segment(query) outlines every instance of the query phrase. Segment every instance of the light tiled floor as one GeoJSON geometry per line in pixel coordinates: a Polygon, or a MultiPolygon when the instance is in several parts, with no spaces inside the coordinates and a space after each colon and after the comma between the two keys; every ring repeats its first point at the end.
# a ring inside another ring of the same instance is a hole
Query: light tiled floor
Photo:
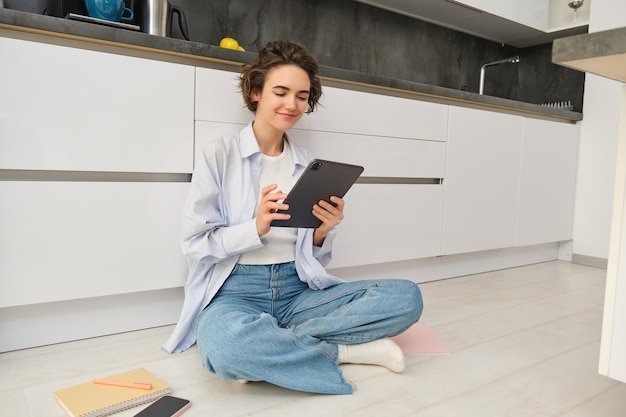
{"type": "MultiPolygon", "coordinates": [[[[1,354],[0,359],[0,415],[15,417],[60,417],[65,415],[53,399],[54,390],[140,366],[147,368],[173,387],[175,395],[191,399],[192,407],[184,416],[293,416],[306,417],[335,416],[512,417],[626,417],[626,385],[598,375],[597,368],[606,270],[557,261],[422,284],[426,308],[421,323],[430,325],[451,350],[451,355],[423,355],[407,357],[407,370],[400,376],[378,366],[343,365],[344,376],[356,383],[356,393],[350,396],[315,395],[290,391],[264,383],[241,384],[222,380],[202,369],[196,348],[179,355],[168,355],[158,348],[171,331],[171,326],[1,354]]],[[[140,411],[140,407],[115,415],[129,417],[140,411]]]]}

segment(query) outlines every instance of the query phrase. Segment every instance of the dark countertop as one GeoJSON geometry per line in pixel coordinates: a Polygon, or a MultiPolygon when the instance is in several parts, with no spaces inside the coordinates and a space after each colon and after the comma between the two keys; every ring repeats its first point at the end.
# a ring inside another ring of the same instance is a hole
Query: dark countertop
{"type": "Polygon", "coordinates": [[[552,59],[554,63],[575,69],[603,76],[626,83],[626,27],[602,31],[554,40],[552,59]]]}
{"type": "MultiPolygon", "coordinates": [[[[10,37],[104,51],[205,67],[237,71],[242,63],[248,62],[255,58],[256,53],[235,51],[212,45],[178,39],[155,36],[132,30],[113,28],[108,26],[0,8],[0,36],[10,37]]],[[[523,116],[573,122],[582,120],[582,113],[558,109],[496,97],[481,95],[475,93],[363,73],[321,65],[319,74],[325,85],[455,105],[523,115],[523,116]]]]}

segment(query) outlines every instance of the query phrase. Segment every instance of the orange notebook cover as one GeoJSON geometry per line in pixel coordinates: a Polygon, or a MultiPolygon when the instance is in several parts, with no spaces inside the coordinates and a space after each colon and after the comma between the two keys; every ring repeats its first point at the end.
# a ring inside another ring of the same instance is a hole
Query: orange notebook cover
{"type": "Polygon", "coordinates": [[[407,354],[449,354],[450,352],[443,342],[439,338],[435,333],[431,327],[421,324],[415,324],[404,332],[396,336],[389,338],[392,340],[407,354]]]}
{"type": "Polygon", "coordinates": [[[139,368],[134,370],[102,378],[108,380],[133,383],[138,382],[153,384],[151,390],[106,385],[89,382],[55,391],[53,396],[70,417],[96,417],[109,415],[129,408],[155,400],[173,391],[165,383],[144,368],[139,368]]]}

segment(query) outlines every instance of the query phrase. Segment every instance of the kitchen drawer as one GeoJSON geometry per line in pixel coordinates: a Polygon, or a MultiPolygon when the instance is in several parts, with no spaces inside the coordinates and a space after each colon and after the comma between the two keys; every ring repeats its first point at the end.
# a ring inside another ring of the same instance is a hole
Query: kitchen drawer
{"type": "Polygon", "coordinates": [[[309,130],[294,129],[289,133],[294,142],[308,149],[316,158],[334,160],[365,166],[362,176],[369,177],[441,178],[445,175],[446,151],[446,142],[441,142],[356,134],[350,134],[309,130]]]}
{"type": "Polygon", "coordinates": [[[439,141],[445,141],[447,136],[448,106],[441,104],[371,93],[362,92],[332,87],[323,87],[324,94],[316,111],[303,117],[297,126],[300,129],[316,130],[343,133],[351,133],[380,136],[439,141]]]}
{"type": "Polygon", "coordinates": [[[155,290],[183,286],[186,276],[186,265],[180,249],[180,223],[183,204],[188,187],[187,183],[32,182],[26,181],[0,181],[0,194],[3,202],[0,206],[0,297],[0,307],[5,307],[155,290]]]}
{"type": "Polygon", "coordinates": [[[193,155],[194,67],[145,59],[0,37],[0,56],[11,65],[0,65],[0,169],[29,170],[96,171],[186,173],[191,172],[193,155]]]}
{"type": "Polygon", "coordinates": [[[337,268],[397,261],[438,256],[441,251],[443,203],[444,190],[442,185],[399,184],[355,184],[345,196],[346,205],[344,210],[345,218],[338,227],[338,233],[334,241],[333,259],[328,268],[337,268]]]}
{"type": "Polygon", "coordinates": [[[239,73],[235,72],[226,71],[203,68],[196,68],[196,84],[195,119],[198,120],[231,123],[240,123],[245,125],[254,119],[254,114],[248,110],[238,89],[238,81],[239,73]]]}
{"type": "MultiPolygon", "coordinates": [[[[365,166],[363,177],[441,178],[445,176],[446,143],[442,142],[414,140],[364,135],[348,134],[292,129],[288,134],[295,143],[308,149],[315,158],[340,161],[365,166]]],[[[234,124],[197,121],[196,126],[196,142],[195,155],[196,159],[201,156],[202,148],[210,141],[221,136],[238,132],[245,124],[234,124]]]]}

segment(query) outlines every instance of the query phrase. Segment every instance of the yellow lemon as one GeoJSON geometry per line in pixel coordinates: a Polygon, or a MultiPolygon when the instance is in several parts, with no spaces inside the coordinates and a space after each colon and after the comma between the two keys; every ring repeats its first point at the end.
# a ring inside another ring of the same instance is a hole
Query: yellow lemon
{"type": "Polygon", "coordinates": [[[245,50],[242,46],[238,46],[238,50],[241,51],[245,51],[245,50]]]}
{"type": "Polygon", "coordinates": [[[230,49],[238,50],[239,46],[238,41],[232,38],[228,37],[221,39],[219,46],[223,48],[230,49]]]}

